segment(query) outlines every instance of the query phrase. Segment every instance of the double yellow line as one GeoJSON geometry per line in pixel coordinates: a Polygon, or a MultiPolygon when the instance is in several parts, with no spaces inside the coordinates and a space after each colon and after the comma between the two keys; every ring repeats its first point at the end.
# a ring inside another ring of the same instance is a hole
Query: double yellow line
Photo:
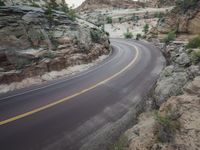
{"type": "Polygon", "coordinates": [[[135,48],[136,52],[136,54],[133,60],[124,68],[119,72],[104,80],[86,89],[82,90],[81,91],[74,94],[70,96],[64,98],[52,103],[46,105],[30,111],[14,117],[1,121],[0,122],[0,126],[3,125],[4,125],[22,118],[27,117],[34,114],[47,109],[59,104],[60,104],[69,100],[77,96],[81,96],[80,95],[94,89],[99,86],[102,85],[118,76],[124,72],[135,63],[139,55],[139,51],[137,47],[133,45],[130,46],[133,46],[135,48]]]}

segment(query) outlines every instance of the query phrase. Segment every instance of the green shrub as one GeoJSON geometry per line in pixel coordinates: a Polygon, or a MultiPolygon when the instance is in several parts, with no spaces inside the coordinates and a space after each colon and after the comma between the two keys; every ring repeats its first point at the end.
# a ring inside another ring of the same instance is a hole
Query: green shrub
{"type": "Polygon", "coordinates": [[[160,115],[157,111],[154,114],[154,118],[157,124],[157,140],[162,143],[166,143],[174,141],[173,140],[174,135],[177,129],[178,131],[180,128],[180,122],[176,120],[178,119],[180,115],[179,115],[174,112],[175,113],[171,113],[165,116],[160,115]]]}
{"type": "Polygon", "coordinates": [[[106,19],[106,20],[108,24],[112,24],[112,17],[110,16],[109,15],[106,19]]]}
{"type": "Polygon", "coordinates": [[[165,44],[169,44],[170,42],[175,40],[176,36],[175,32],[173,31],[171,32],[169,32],[165,38],[164,37],[163,41],[165,44]]]}
{"type": "Polygon", "coordinates": [[[75,21],[77,16],[75,11],[73,9],[69,8],[69,10],[67,14],[70,20],[75,21]]]}
{"type": "Polygon", "coordinates": [[[186,47],[189,48],[200,48],[200,35],[196,37],[191,40],[186,47]]]}
{"type": "Polygon", "coordinates": [[[51,22],[53,21],[53,12],[52,7],[48,4],[47,3],[46,8],[44,13],[47,19],[51,22]]]}
{"type": "Polygon", "coordinates": [[[100,30],[93,28],[92,30],[91,28],[90,34],[93,42],[99,43],[100,41],[102,32],[100,30]]]}
{"type": "Polygon", "coordinates": [[[110,148],[110,150],[125,150],[126,147],[127,149],[128,142],[128,138],[125,136],[121,136],[118,140],[118,141],[113,144],[110,148]]]}
{"type": "Polygon", "coordinates": [[[123,18],[121,17],[118,18],[119,22],[120,24],[123,18]]]}
{"type": "Polygon", "coordinates": [[[185,10],[186,10],[191,7],[192,7],[197,4],[198,0],[180,0],[176,2],[176,5],[185,10]]]}
{"type": "Polygon", "coordinates": [[[138,33],[136,36],[136,40],[141,40],[139,39],[143,36],[142,35],[138,33]]]}
{"type": "Polygon", "coordinates": [[[5,3],[1,0],[0,1],[0,6],[5,6],[5,3]]]}
{"type": "Polygon", "coordinates": [[[50,52],[49,52],[43,57],[47,58],[52,59],[56,57],[56,55],[54,53],[50,52]]]}
{"type": "Polygon", "coordinates": [[[33,7],[40,7],[38,4],[33,1],[31,3],[32,8],[33,7]]]}
{"type": "Polygon", "coordinates": [[[154,14],[155,19],[156,18],[160,18],[159,19],[163,18],[165,14],[161,12],[158,12],[154,14]]]}
{"type": "Polygon", "coordinates": [[[16,64],[16,69],[19,70],[24,69],[26,66],[31,64],[32,62],[33,61],[22,59],[18,59],[17,63],[16,64]]]}
{"type": "Polygon", "coordinates": [[[143,28],[143,31],[146,35],[149,30],[149,25],[147,24],[145,24],[143,28]]]}
{"type": "Polygon", "coordinates": [[[125,34],[124,32],[124,36],[126,39],[130,39],[134,37],[133,36],[132,32],[130,32],[127,28],[127,32],[125,34]]]}
{"type": "Polygon", "coordinates": [[[192,51],[190,57],[191,55],[191,60],[193,64],[196,64],[200,62],[200,49],[198,50],[196,50],[192,51]]]}

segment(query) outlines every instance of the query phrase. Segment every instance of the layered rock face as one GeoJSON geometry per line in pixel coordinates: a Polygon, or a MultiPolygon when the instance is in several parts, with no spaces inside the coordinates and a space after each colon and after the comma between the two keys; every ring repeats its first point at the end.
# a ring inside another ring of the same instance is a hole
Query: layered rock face
{"type": "Polygon", "coordinates": [[[161,33],[167,33],[173,30],[177,30],[180,33],[198,34],[200,33],[200,0],[196,0],[195,4],[186,8],[181,8],[184,6],[176,6],[165,18],[161,19],[159,23],[158,24],[158,31],[161,33]]]}
{"type": "Polygon", "coordinates": [[[151,7],[152,7],[155,8],[153,7],[159,8],[164,7],[175,6],[177,0],[147,0],[146,2],[146,6],[151,7]]]}
{"type": "Polygon", "coordinates": [[[105,33],[94,27],[90,27],[86,24],[71,20],[65,13],[57,11],[48,12],[40,8],[25,6],[13,6],[11,7],[8,6],[4,7],[0,7],[0,79],[0,83],[8,84],[8,83],[20,81],[26,78],[44,74],[45,72],[58,71],[73,65],[87,63],[97,58],[101,55],[109,53],[109,41],[108,37],[105,33]]]}
{"type": "MultiPolygon", "coordinates": [[[[16,5],[32,5],[36,4],[40,6],[42,6],[46,4],[48,3],[46,2],[51,2],[51,0],[4,0],[5,5],[9,6],[16,5]]],[[[62,3],[62,0],[56,0],[54,1],[58,4],[62,3]]]]}
{"type": "Polygon", "coordinates": [[[194,79],[194,81],[187,84],[184,89],[184,94],[176,97],[171,97],[167,102],[163,103],[158,111],[159,117],[153,113],[143,113],[139,118],[139,123],[135,126],[127,131],[126,134],[129,138],[130,143],[129,150],[188,150],[196,150],[200,148],[200,136],[199,132],[200,126],[200,122],[199,118],[200,114],[200,97],[199,99],[200,91],[200,78],[199,76],[194,79]]]}
{"type": "Polygon", "coordinates": [[[141,2],[138,2],[130,0],[121,0],[123,1],[117,0],[87,0],[76,10],[82,11],[93,10],[103,8],[132,8],[141,7],[145,5],[141,2]]]}

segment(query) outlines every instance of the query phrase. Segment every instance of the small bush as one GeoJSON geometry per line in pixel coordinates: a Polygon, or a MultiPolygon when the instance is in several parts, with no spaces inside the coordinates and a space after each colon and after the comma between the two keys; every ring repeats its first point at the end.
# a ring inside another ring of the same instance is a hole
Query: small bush
{"type": "Polygon", "coordinates": [[[0,1],[0,6],[5,6],[5,3],[1,0],[0,1]]]}
{"type": "Polygon", "coordinates": [[[47,58],[52,59],[56,57],[56,55],[54,53],[50,52],[49,52],[43,57],[47,58]]]}
{"type": "Polygon", "coordinates": [[[171,114],[164,116],[160,115],[157,111],[154,114],[155,121],[156,121],[158,126],[157,127],[157,140],[162,143],[166,143],[174,141],[173,140],[174,135],[177,129],[178,131],[180,128],[180,124],[177,120],[179,116],[179,115],[171,113],[171,114]]]}
{"type": "Polygon", "coordinates": [[[33,62],[29,60],[19,59],[18,60],[16,64],[16,69],[19,70],[24,69],[26,66],[31,64],[33,62]]]}
{"type": "Polygon", "coordinates": [[[69,19],[73,21],[75,21],[77,16],[75,11],[74,10],[70,8],[67,14],[68,14],[69,19]]]}
{"type": "Polygon", "coordinates": [[[191,7],[192,7],[197,4],[198,0],[180,0],[176,2],[176,5],[185,10],[186,10],[191,7]]]}
{"type": "Polygon", "coordinates": [[[137,34],[136,36],[136,40],[140,40],[142,36],[141,34],[137,34]]]}
{"type": "Polygon", "coordinates": [[[143,28],[143,31],[146,35],[149,30],[149,25],[147,24],[145,24],[143,28]]]}
{"type": "Polygon", "coordinates": [[[99,43],[101,38],[101,33],[102,35],[101,31],[93,28],[90,32],[91,37],[93,42],[99,43]]]}
{"type": "Polygon", "coordinates": [[[170,42],[175,40],[176,36],[175,32],[173,31],[171,32],[169,32],[165,38],[164,37],[163,41],[165,44],[169,44],[170,42]]]}
{"type": "Polygon", "coordinates": [[[40,7],[38,4],[33,1],[31,3],[32,8],[33,7],[40,7]]]}
{"type": "Polygon", "coordinates": [[[113,144],[110,148],[110,150],[125,150],[123,149],[127,148],[128,142],[128,138],[125,136],[121,136],[117,142],[113,144]]]}
{"type": "Polygon", "coordinates": [[[189,48],[200,48],[200,35],[196,37],[191,40],[186,47],[189,48]]]}
{"type": "Polygon", "coordinates": [[[130,39],[134,37],[133,36],[132,32],[130,32],[127,28],[127,32],[125,34],[124,32],[124,36],[126,39],[130,39]]]}
{"type": "Polygon", "coordinates": [[[106,19],[106,20],[108,24],[112,24],[112,17],[108,16],[106,19]]]}
{"type": "Polygon", "coordinates": [[[200,62],[200,49],[198,50],[196,50],[192,51],[190,57],[191,55],[191,60],[193,64],[196,64],[200,62]]]}

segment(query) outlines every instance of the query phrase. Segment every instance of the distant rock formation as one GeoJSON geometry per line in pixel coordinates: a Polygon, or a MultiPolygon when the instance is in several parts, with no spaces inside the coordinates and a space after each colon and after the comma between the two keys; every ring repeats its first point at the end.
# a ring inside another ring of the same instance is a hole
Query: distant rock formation
{"type": "Polygon", "coordinates": [[[177,6],[164,18],[159,21],[158,26],[158,31],[161,33],[167,33],[173,30],[175,30],[180,33],[199,34],[200,32],[200,0],[194,0],[193,3],[189,4],[182,4],[184,3],[177,4],[177,6]]]}
{"type": "Polygon", "coordinates": [[[175,6],[177,0],[141,0],[142,3],[142,1],[146,3],[145,6],[147,7],[160,8],[164,7],[175,6]]]}
{"type": "Polygon", "coordinates": [[[143,3],[135,1],[129,0],[87,0],[76,10],[82,11],[91,10],[105,8],[132,8],[143,7],[144,5],[143,3]]]}

